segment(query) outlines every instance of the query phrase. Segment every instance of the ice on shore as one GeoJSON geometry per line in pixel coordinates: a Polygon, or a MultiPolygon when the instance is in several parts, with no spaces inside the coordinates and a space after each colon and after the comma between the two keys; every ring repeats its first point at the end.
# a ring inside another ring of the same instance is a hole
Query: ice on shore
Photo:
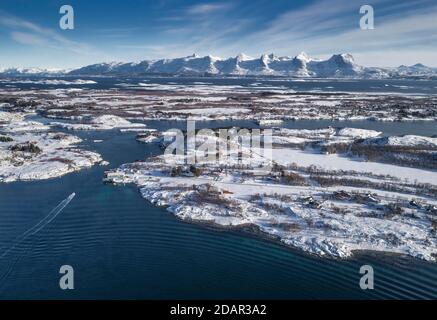
{"type": "Polygon", "coordinates": [[[46,131],[50,129],[50,126],[49,126],[37,121],[15,121],[5,125],[0,125],[0,130],[5,132],[14,133],[24,132],[37,131],[46,131]]]}
{"type": "Polygon", "coordinates": [[[354,138],[368,138],[380,136],[383,132],[372,130],[367,129],[351,128],[341,128],[337,133],[337,135],[342,136],[354,138]]]}
{"type": "Polygon", "coordinates": [[[263,127],[276,126],[280,126],[283,122],[283,120],[278,119],[263,119],[258,121],[258,124],[263,127]]]}
{"type": "Polygon", "coordinates": [[[97,117],[93,119],[88,123],[74,123],[52,122],[50,123],[51,125],[64,128],[70,130],[109,130],[118,128],[121,129],[127,129],[144,128],[146,124],[138,123],[133,123],[121,117],[113,115],[103,115],[97,117]]]}

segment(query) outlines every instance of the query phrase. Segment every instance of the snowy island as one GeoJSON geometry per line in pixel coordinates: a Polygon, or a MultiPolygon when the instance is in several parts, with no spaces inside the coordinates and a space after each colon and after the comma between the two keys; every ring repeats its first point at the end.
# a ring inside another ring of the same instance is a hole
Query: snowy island
{"type": "Polygon", "coordinates": [[[47,179],[61,176],[67,173],[79,170],[83,168],[89,167],[97,163],[103,163],[101,156],[94,152],[83,150],[73,146],[82,141],[78,137],[60,132],[52,132],[48,126],[36,121],[25,120],[26,114],[22,113],[13,113],[0,111],[0,182],[9,182],[19,180],[36,180],[47,179]]]}
{"type": "MultiPolygon", "coordinates": [[[[117,184],[135,183],[139,187],[143,197],[158,206],[162,206],[184,221],[240,230],[271,239],[315,255],[342,258],[347,258],[360,251],[373,251],[403,254],[434,262],[437,256],[437,176],[435,160],[426,159],[430,149],[437,150],[437,138],[414,136],[394,137],[382,137],[380,132],[371,130],[348,128],[337,129],[295,130],[280,128],[275,131],[271,159],[260,156],[262,152],[253,152],[241,146],[241,152],[250,155],[250,162],[206,161],[206,153],[197,148],[206,138],[199,135],[195,138],[193,151],[201,161],[188,166],[186,156],[167,154],[128,164],[106,173],[105,181],[117,184]],[[267,174],[259,175],[259,168],[267,164],[272,167],[267,174]],[[411,158],[423,157],[421,165],[412,166],[411,158]]],[[[172,143],[168,133],[153,132],[139,134],[138,141],[145,143],[158,143],[164,148],[172,143]]],[[[222,142],[217,134],[217,144],[222,142]]]]}

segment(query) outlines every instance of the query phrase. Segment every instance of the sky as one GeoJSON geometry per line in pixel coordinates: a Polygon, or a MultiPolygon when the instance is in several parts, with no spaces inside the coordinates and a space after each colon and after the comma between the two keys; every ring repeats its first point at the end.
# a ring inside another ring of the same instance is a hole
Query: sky
{"type": "Polygon", "coordinates": [[[366,66],[394,67],[402,64],[411,65],[419,62],[429,66],[437,67],[437,0],[315,0],[311,1],[293,0],[223,0],[206,1],[190,0],[109,0],[101,1],[79,0],[0,0],[0,68],[17,67],[73,68],[99,62],[122,61],[138,61],[146,59],[173,58],[194,54],[211,55],[227,58],[242,52],[256,58],[265,52],[278,55],[294,56],[303,51],[312,57],[325,58],[336,53],[351,53],[359,64],[366,66]],[[67,4],[74,8],[74,30],[63,30],[59,27],[60,7],[67,4]],[[374,30],[360,30],[360,6],[370,4],[374,10],[374,30]]]}

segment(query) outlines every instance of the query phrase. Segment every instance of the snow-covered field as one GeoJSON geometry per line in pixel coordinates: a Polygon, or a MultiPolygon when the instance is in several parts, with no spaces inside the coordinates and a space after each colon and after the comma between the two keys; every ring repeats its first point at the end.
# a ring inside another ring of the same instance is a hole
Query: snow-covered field
{"type": "Polygon", "coordinates": [[[389,175],[404,180],[406,179],[412,181],[417,180],[417,182],[435,184],[437,181],[437,171],[424,170],[415,168],[401,167],[389,164],[366,161],[363,159],[350,159],[344,156],[336,154],[321,154],[295,149],[275,149],[272,153],[276,162],[283,165],[289,164],[293,162],[305,167],[312,166],[317,166],[322,168],[325,170],[339,170],[354,171],[379,175],[389,175]]]}
{"type": "Polygon", "coordinates": [[[143,129],[146,125],[139,123],[133,123],[123,118],[117,116],[111,115],[103,115],[97,117],[93,119],[87,123],[74,123],[52,122],[50,123],[52,126],[64,128],[70,130],[110,130],[115,128],[119,128],[120,130],[137,129],[143,129]]]}

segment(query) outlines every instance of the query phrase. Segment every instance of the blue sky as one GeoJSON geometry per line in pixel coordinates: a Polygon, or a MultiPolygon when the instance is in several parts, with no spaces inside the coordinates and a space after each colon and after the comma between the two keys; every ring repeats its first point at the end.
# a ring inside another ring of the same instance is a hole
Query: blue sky
{"type": "Polygon", "coordinates": [[[68,68],[104,61],[136,61],[146,59],[181,57],[195,53],[202,55],[209,54],[222,57],[234,56],[241,52],[254,56],[272,52],[276,54],[293,56],[303,51],[312,56],[324,58],[334,53],[351,52],[358,63],[369,66],[394,66],[420,62],[432,66],[437,66],[437,2],[433,0],[402,1],[384,0],[367,1],[345,0],[231,0],[227,1],[159,0],[112,0],[100,1],[78,0],[74,1],[42,0],[0,0],[0,67],[29,66],[68,68]],[[364,4],[372,5],[375,12],[375,30],[361,30],[359,26],[359,7],[364,4]],[[75,30],[61,30],[59,26],[59,8],[66,3],[72,5],[75,13],[75,30]]]}

